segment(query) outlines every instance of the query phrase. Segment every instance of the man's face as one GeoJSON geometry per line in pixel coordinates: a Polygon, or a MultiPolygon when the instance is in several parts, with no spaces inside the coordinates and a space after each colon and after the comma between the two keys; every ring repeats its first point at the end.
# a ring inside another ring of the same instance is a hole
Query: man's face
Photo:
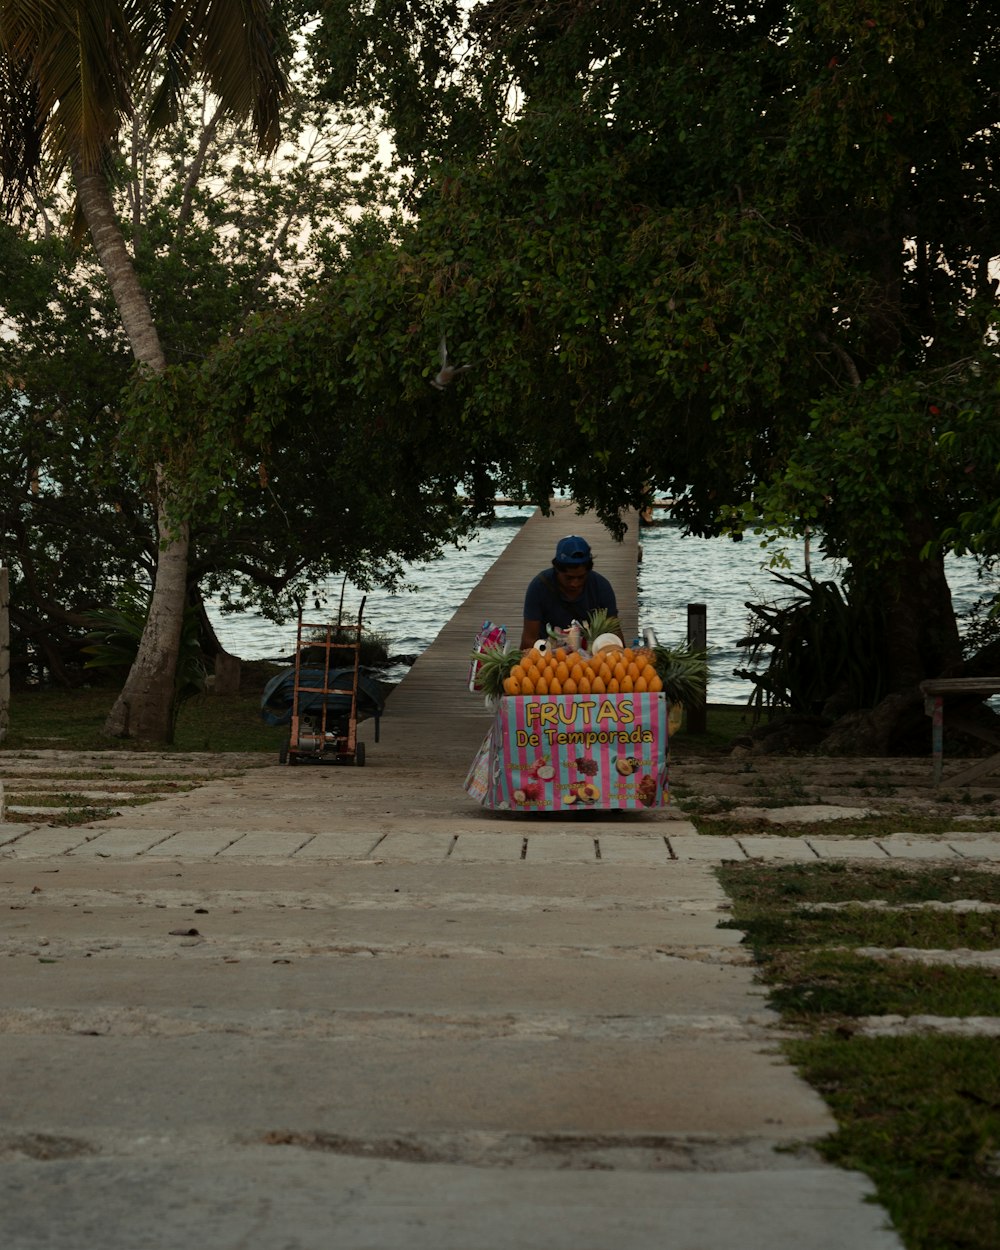
{"type": "Polygon", "coordinates": [[[559,590],[563,597],[567,599],[574,599],[578,598],[584,586],[588,573],[586,566],[572,566],[566,569],[556,569],[556,579],[559,590]]]}

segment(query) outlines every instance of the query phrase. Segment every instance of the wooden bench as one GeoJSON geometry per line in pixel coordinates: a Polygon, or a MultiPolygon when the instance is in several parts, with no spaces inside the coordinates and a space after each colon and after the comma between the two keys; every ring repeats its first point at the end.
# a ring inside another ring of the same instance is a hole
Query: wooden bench
{"type": "MultiPolygon", "coordinates": [[[[981,677],[976,678],[932,679],[920,683],[920,689],[925,699],[925,709],[932,718],[933,779],[936,786],[942,780],[944,703],[945,696],[962,694],[987,696],[1000,693],[1000,677],[981,677]]],[[[986,775],[1000,767],[1000,751],[977,761],[950,778],[949,785],[962,785],[986,775]]],[[[963,716],[952,713],[948,722],[962,732],[1000,749],[1000,734],[984,727],[963,716]]]]}

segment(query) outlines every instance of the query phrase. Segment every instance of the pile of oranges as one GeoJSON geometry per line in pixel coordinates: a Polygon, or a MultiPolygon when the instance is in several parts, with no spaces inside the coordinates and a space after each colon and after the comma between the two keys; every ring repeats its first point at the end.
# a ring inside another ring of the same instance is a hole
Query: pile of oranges
{"type": "Polygon", "coordinates": [[[651,650],[626,648],[606,648],[592,658],[560,648],[547,652],[531,650],[522,653],[502,683],[506,695],[582,694],[604,694],[658,692],[662,690],[662,681],[656,671],[651,650]]]}

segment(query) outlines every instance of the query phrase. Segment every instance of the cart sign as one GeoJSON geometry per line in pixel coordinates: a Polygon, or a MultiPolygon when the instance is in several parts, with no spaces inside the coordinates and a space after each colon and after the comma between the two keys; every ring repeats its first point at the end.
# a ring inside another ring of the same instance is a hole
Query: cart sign
{"type": "Polygon", "coordinates": [[[669,801],[667,769],[668,703],[662,692],[633,694],[528,696],[506,697],[499,701],[494,723],[466,779],[465,790],[486,807],[505,810],[572,811],[660,807],[669,801]]]}

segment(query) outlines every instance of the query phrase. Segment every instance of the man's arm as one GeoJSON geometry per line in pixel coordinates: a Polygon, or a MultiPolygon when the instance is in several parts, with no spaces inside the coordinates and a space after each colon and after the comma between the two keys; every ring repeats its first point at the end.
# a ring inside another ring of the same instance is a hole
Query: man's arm
{"type": "Polygon", "coordinates": [[[532,620],[524,619],[520,645],[522,651],[531,648],[534,644],[542,635],[542,622],[539,620],[532,620]]]}
{"type": "Polygon", "coordinates": [[[539,576],[535,576],[529,583],[526,589],[523,613],[523,626],[521,638],[521,650],[528,650],[544,634],[543,618],[546,612],[544,600],[544,584],[539,576]]]}

